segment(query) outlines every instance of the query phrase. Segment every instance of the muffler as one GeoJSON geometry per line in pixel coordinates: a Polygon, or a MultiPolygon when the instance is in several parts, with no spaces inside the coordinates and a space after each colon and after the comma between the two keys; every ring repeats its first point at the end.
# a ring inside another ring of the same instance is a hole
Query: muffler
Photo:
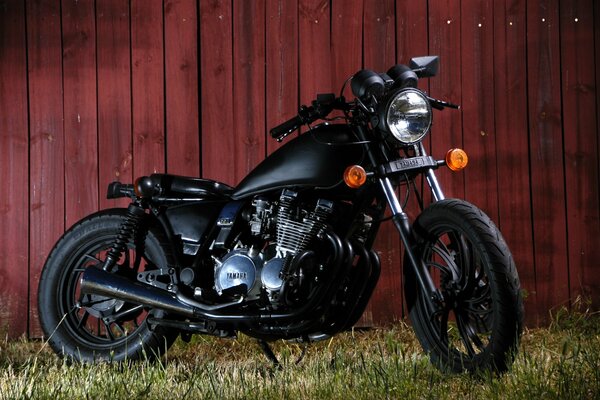
{"type": "Polygon", "coordinates": [[[158,309],[188,317],[198,317],[199,311],[193,305],[184,303],[174,294],[161,289],[137,282],[133,282],[125,278],[94,267],[89,267],[83,273],[80,279],[80,288],[82,293],[103,296],[158,309]]]}

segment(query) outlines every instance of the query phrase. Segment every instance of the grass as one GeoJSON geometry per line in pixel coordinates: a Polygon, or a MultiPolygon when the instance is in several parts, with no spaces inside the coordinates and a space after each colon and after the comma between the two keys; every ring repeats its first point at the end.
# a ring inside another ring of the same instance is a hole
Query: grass
{"type": "Polygon", "coordinates": [[[310,346],[302,362],[296,366],[296,358],[301,352],[301,345],[281,342],[274,344],[274,349],[285,367],[279,370],[273,369],[253,340],[243,336],[235,341],[196,336],[191,343],[177,342],[161,362],[142,362],[125,364],[69,365],[58,358],[40,341],[0,341],[0,399],[116,399],[120,398],[179,399],[382,399],[386,398],[469,399],[600,399],[600,317],[589,312],[560,312],[555,315],[549,328],[524,331],[519,355],[511,371],[501,376],[473,377],[467,374],[457,375],[443,374],[433,367],[422,353],[411,329],[402,322],[390,328],[348,332],[310,346]]]}

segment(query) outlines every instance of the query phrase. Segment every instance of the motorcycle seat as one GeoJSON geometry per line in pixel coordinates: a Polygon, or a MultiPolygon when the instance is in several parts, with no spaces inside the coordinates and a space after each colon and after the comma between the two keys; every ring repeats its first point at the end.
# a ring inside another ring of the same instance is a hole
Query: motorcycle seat
{"type": "Polygon", "coordinates": [[[229,199],[234,189],[228,185],[223,183],[207,179],[198,178],[166,174],[152,174],[150,177],[154,186],[162,196],[174,196],[186,199],[204,199],[208,198],[219,199],[229,199]]]}

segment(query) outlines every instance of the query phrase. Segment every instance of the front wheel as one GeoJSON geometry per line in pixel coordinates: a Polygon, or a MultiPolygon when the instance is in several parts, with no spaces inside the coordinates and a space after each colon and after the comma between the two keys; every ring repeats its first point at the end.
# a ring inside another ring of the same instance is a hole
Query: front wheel
{"type": "Polygon", "coordinates": [[[434,363],[442,369],[456,372],[467,371],[473,372],[490,371],[502,372],[508,369],[517,351],[523,320],[523,306],[518,275],[509,249],[499,231],[487,215],[473,205],[461,200],[449,199],[434,203],[421,214],[414,223],[414,233],[417,240],[416,257],[420,261],[444,300],[434,305],[425,298],[417,282],[414,270],[405,256],[405,292],[410,318],[419,341],[434,363]]]}
{"type": "MultiPolygon", "coordinates": [[[[53,350],[68,359],[86,362],[98,360],[119,361],[158,357],[173,343],[178,333],[165,330],[160,327],[152,330],[146,320],[149,315],[158,311],[145,309],[141,306],[102,296],[81,294],[79,286],[80,277],[85,268],[93,268],[101,266],[118,233],[122,223],[126,218],[126,209],[111,209],[94,214],[79,222],[63,235],[52,251],[42,271],[38,298],[41,327],[53,350]]],[[[127,242],[127,249],[111,272],[135,280],[137,273],[174,264],[161,231],[143,226],[138,226],[136,238],[127,242]]]]}

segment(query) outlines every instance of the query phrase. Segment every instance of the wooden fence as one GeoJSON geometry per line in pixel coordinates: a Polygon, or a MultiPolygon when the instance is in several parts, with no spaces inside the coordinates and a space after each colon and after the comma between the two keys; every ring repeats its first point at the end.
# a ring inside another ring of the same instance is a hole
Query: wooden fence
{"type": "MultiPolygon", "coordinates": [[[[569,304],[580,296],[600,305],[600,249],[598,127],[600,64],[600,4],[591,0],[190,0],[0,0],[0,170],[3,176],[0,197],[0,323],[12,335],[38,336],[36,284],[46,255],[62,232],[82,216],[101,208],[125,204],[104,199],[106,184],[116,179],[129,182],[136,176],[157,171],[214,178],[233,185],[278,145],[266,135],[268,128],[294,115],[299,105],[310,101],[317,92],[337,92],[347,77],[362,67],[383,71],[416,55],[441,55],[440,75],[422,84],[433,96],[463,105],[461,110],[437,113],[429,145],[433,154],[440,157],[448,147],[462,146],[470,155],[470,167],[462,174],[439,173],[447,195],[465,198],[479,205],[499,224],[513,252],[526,294],[527,322],[533,325],[544,321],[550,309],[569,304]]],[[[403,317],[399,238],[388,226],[377,239],[385,272],[364,321],[377,324],[403,317]]]]}

